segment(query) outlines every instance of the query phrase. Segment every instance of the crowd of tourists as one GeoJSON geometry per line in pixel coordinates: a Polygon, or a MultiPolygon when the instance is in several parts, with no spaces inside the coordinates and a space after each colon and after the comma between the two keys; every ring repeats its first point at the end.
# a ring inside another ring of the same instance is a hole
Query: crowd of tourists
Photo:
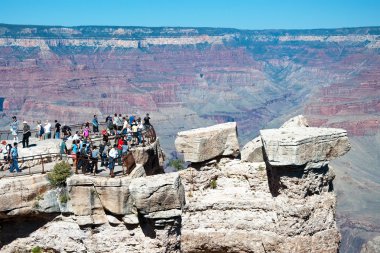
{"type": "MultiPolygon", "coordinates": [[[[122,164],[122,158],[127,154],[131,147],[141,145],[144,141],[143,132],[152,127],[150,120],[149,113],[142,119],[136,115],[124,116],[115,113],[113,117],[110,115],[106,117],[104,127],[99,133],[100,123],[96,114],[91,121],[86,123],[81,126],[80,130],[73,133],[71,127],[65,124],[61,125],[56,119],[54,122],[54,129],[48,119],[43,125],[40,120],[37,123],[35,137],[40,140],[44,140],[53,138],[61,140],[60,147],[60,153],[69,155],[73,160],[75,171],[77,173],[79,168],[84,173],[98,173],[98,161],[100,160],[100,166],[109,169],[111,177],[114,177],[114,168],[116,163],[122,164]],[[100,145],[96,146],[91,137],[101,137],[100,145]],[[114,143],[109,142],[112,135],[114,143]],[[68,141],[72,142],[68,145],[68,141]]],[[[15,170],[17,174],[20,171],[17,160],[18,156],[18,150],[17,146],[19,142],[18,136],[19,128],[19,124],[16,117],[13,115],[10,127],[11,134],[13,138],[13,146],[5,141],[1,141],[0,152],[3,152],[4,161],[9,164],[9,170],[12,174],[15,170]]],[[[22,134],[23,134],[22,141],[23,148],[28,148],[31,135],[31,128],[27,121],[23,121],[22,134]]],[[[0,169],[4,170],[5,164],[0,164],[0,169]]]]}

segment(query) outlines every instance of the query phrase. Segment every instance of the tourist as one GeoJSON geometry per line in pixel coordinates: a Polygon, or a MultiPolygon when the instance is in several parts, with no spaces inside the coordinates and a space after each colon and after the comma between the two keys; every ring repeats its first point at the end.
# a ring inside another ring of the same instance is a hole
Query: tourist
{"type": "Polygon", "coordinates": [[[51,137],[51,125],[49,121],[47,119],[44,127],[44,131],[45,135],[44,139],[50,139],[51,137]]]}
{"type": "Polygon", "coordinates": [[[138,144],[138,128],[137,124],[135,120],[134,119],[131,125],[132,127],[133,140],[133,144],[138,144]]]}
{"type": "Polygon", "coordinates": [[[125,156],[128,152],[129,149],[128,144],[127,136],[124,136],[123,141],[122,149],[122,153],[121,156],[125,156]]]}
{"type": "Polygon", "coordinates": [[[14,142],[14,147],[12,148],[10,152],[11,154],[11,158],[12,160],[10,168],[10,173],[13,173],[15,169],[17,174],[18,173],[21,172],[18,165],[18,155],[17,142],[14,142]]]}
{"type": "Polygon", "coordinates": [[[121,162],[122,150],[123,148],[122,147],[124,143],[123,137],[122,139],[121,136],[118,136],[117,143],[118,159],[118,164],[121,165],[122,161],[121,162]]]}
{"type": "Polygon", "coordinates": [[[103,141],[107,143],[108,143],[109,137],[109,132],[108,134],[107,130],[103,129],[105,130],[102,130],[103,141]]]}
{"type": "Polygon", "coordinates": [[[60,139],[61,124],[56,120],[55,121],[55,139],[60,139]]]}
{"type": "Polygon", "coordinates": [[[78,174],[77,168],[78,156],[78,150],[79,152],[78,143],[80,141],[76,140],[74,140],[73,139],[72,146],[71,156],[73,160],[73,165],[75,169],[75,173],[78,174]]]}
{"type": "Polygon", "coordinates": [[[91,173],[95,174],[98,173],[98,163],[99,149],[98,151],[97,146],[94,145],[91,149],[91,165],[90,169],[91,173]]]}
{"type": "Polygon", "coordinates": [[[71,135],[71,128],[64,123],[62,128],[62,132],[64,136],[64,138],[69,138],[71,135]]]}
{"type": "Polygon", "coordinates": [[[79,141],[80,138],[79,133],[77,130],[76,133],[74,135],[72,139],[76,141],[79,141]]]}
{"type": "Polygon", "coordinates": [[[19,124],[15,115],[14,117],[13,115],[12,120],[10,127],[10,130],[13,137],[13,141],[17,142],[17,143],[19,142],[18,135],[19,124]]]}
{"type": "Polygon", "coordinates": [[[109,154],[109,162],[108,166],[110,170],[110,177],[114,177],[114,172],[115,162],[118,156],[117,146],[115,143],[113,147],[110,151],[109,154]]]}
{"type": "Polygon", "coordinates": [[[118,118],[117,113],[115,113],[112,121],[113,123],[113,128],[116,132],[117,130],[117,120],[118,118]]]}
{"type": "Polygon", "coordinates": [[[100,144],[99,152],[101,155],[101,167],[103,166],[107,167],[108,164],[107,159],[109,149],[108,146],[107,142],[103,142],[103,144],[100,144]]]}
{"type": "Polygon", "coordinates": [[[119,133],[120,133],[123,127],[123,121],[122,116],[120,113],[116,120],[117,131],[119,131],[119,133]]]}
{"type": "Polygon", "coordinates": [[[11,148],[12,148],[10,144],[7,144],[7,143],[4,139],[1,143],[2,147],[1,145],[0,152],[1,152],[3,156],[4,164],[1,165],[1,169],[0,170],[4,170],[6,165],[9,161],[10,159],[9,155],[11,148]]]}
{"type": "Polygon", "coordinates": [[[132,114],[129,118],[129,124],[132,125],[132,124],[135,119],[135,118],[132,114]]]}
{"type": "Polygon", "coordinates": [[[99,123],[97,117],[97,115],[94,115],[92,122],[93,129],[93,133],[96,134],[99,132],[99,123]]]}
{"type": "Polygon", "coordinates": [[[82,170],[82,173],[85,174],[89,168],[90,167],[88,153],[89,155],[89,144],[85,138],[80,145],[79,158],[77,158],[78,160],[77,168],[82,170]]]}
{"type": "Polygon", "coordinates": [[[147,126],[151,126],[150,121],[151,117],[150,119],[149,114],[148,112],[144,118],[144,124],[147,128],[147,126]]]}
{"type": "Polygon", "coordinates": [[[109,115],[107,118],[106,124],[107,126],[107,130],[110,135],[114,134],[113,133],[114,126],[113,125],[112,119],[109,115]]]}
{"type": "Polygon", "coordinates": [[[37,121],[37,127],[36,127],[39,139],[42,140],[43,140],[44,134],[44,127],[42,125],[41,121],[37,121]]]}
{"type": "Polygon", "coordinates": [[[89,139],[89,132],[90,134],[89,126],[86,125],[84,129],[83,130],[83,136],[85,139],[89,139]]]}
{"type": "Polygon", "coordinates": [[[67,139],[65,138],[63,138],[61,143],[60,144],[60,153],[61,155],[69,153],[68,152],[66,142],[67,139]]]}
{"type": "Polygon", "coordinates": [[[127,134],[127,130],[129,126],[128,119],[127,121],[128,117],[127,115],[127,117],[123,117],[123,126],[121,131],[121,135],[122,133],[123,135],[127,134]]]}
{"type": "Polygon", "coordinates": [[[27,122],[28,121],[23,121],[23,137],[22,142],[23,148],[29,147],[29,137],[31,136],[30,127],[27,122]]]}
{"type": "Polygon", "coordinates": [[[138,144],[141,144],[142,143],[142,139],[143,139],[142,133],[145,127],[144,126],[141,120],[141,118],[139,118],[138,121],[138,126],[137,124],[138,129],[137,130],[138,144]]]}

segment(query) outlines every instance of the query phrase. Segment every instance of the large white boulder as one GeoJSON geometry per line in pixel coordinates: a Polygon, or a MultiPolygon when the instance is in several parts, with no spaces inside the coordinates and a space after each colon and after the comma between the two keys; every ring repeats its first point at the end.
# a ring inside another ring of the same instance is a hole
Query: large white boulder
{"type": "Polygon", "coordinates": [[[242,161],[251,162],[264,162],[262,148],[263,147],[261,139],[261,137],[259,136],[255,138],[247,143],[243,148],[241,152],[241,159],[242,161]]]}
{"type": "Polygon", "coordinates": [[[310,127],[306,128],[294,127],[289,128],[273,129],[260,130],[260,132],[263,143],[264,149],[270,164],[276,166],[299,165],[304,165],[310,162],[316,163],[328,161],[345,154],[350,150],[350,144],[347,136],[347,132],[343,129],[329,128],[318,128],[310,127]]]}
{"type": "MultiPolygon", "coordinates": [[[[241,159],[242,161],[251,162],[263,162],[264,160],[262,150],[263,147],[261,137],[259,136],[252,140],[247,143],[243,148],[241,152],[241,159]]],[[[306,118],[302,115],[298,115],[290,119],[283,124],[280,128],[301,127],[309,127],[309,125],[306,118]]]]}
{"type": "Polygon", "coordinates": [[[303,115],[299,115],[290,119],[284,123],[281,127],[282,128],[299,127],[309,127],[309,125],[307,120],[303,115]]]}
{"type": "Polygon", "coordinates": [[[195,129],[187,131],[179,132],[175,141],[176,151],[184,154],[184,160],[190,162],[201,162],[222,156],[237,156],[239,153],[239,145],[237,135],[237,131],[236,122],[229,122],[208,127],[195,129]]]}

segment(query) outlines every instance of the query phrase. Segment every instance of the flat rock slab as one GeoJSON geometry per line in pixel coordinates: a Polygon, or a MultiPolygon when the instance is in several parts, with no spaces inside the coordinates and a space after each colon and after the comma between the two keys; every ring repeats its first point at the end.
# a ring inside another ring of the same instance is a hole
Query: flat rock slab
{"type": "Polygon", "coordinates": [[[333,128],[318,128],[310,127],[306,128],[294,127],[289,128],[260,130],[260,133],[269,164],[276,166],[299,165],[303,165],[312,162],[316,163],[321,162],[328,161],[343,155],[349,151],[351,147],[345,130],[333,128]]]}
{"type": "Polygon", "coordinates": [[[179,132],[175,141],[176,151],[184,154],[184,160],[190,162],[201,162],[222,156],[237,156],[239,153],[239,145],[237,135],[237,131],[236,122],[232,122],[228,123],[220,124],[208,127],[195,129],[187,131],[179,132]]]}

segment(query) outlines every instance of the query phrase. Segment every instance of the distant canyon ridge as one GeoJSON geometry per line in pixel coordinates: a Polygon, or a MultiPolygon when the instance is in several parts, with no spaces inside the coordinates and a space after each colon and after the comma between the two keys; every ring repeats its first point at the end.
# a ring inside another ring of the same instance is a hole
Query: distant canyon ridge
{"type": "Polygon", "coordinates": [[[345,252],[356,252],[367,241],[380,234],[380,218],[376,211],[380,205],[380,173],[377,168],[380,163],[379,151],[380,135],[380,27],[306,30],[266,30],[256,31],[216,28],[194,28],[102,27],[96,26],[68,27],[27,26],[1,24],[0,32],[0,126],[7,128],[11,114],[33,123],[37,120],[57,119],[66,124],[90,121],[93,114],[98,114],[102,118],[115,113],[144,115],[150,113],[164,149],[169,153],[174,150],[173,143],[178,131],[230,121],[237,121],[241,145],[257,136],[259,129],[278,126],[293,115],[304,114],[312,126],[339,127],[347,130],[353,143],[352,151],[336,163],[338,202],[338,221],[343,237],[341,249],[345,252]]]}

